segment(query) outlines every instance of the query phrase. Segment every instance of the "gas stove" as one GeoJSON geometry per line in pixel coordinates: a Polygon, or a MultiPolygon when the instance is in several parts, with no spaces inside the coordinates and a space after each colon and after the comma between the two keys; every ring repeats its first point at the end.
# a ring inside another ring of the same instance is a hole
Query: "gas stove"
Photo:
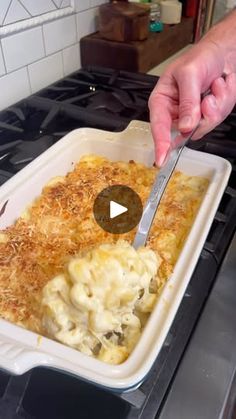
{"type": "MultiPolygon", "coordinates": [[[[43,368],[37,368],[21,376],[11,376],[1,370],[0,375],[0,418],[43,419],[105,418],[121,419],[142,418],[178,418],[201,417],[193,409],[190,416],[182,410],[174,410],[179,395],[176,389],[177,383],[182,383],[182,407],[184,403],[185,390],[182,380],[187,375],[185,364],[189,358],[195,334],[204,317],[208,304],[217,289],[219,278],[218,272],[224,269],[229,248],[231,252],[236,223],[236,107],[231,114],[222,124],[200,141],[190,143],[190,147],[227,158],[231,163],[233,168],[229,183],[217,212],[197,265],[175,319],[161,351],[144,383],[137,389],[129,393],[112,393],[60,372],[43,368]]],[[[71,130],[81,127],[92,127],[113,131],[122,131],[132,119],[149,120],[147,104],[148,98],[157,81],[156,77],[148,75],[132,73],[96,67],[89,67],[80,70],[43,90],[0,112],[0,185],[7,180],[71,130]]],[[[197,370],[197,360],[189,374],[193,381],[197,370]]],[[[210,419],[217,416],[204,416],[210,419]]]]}
{"type": "Polygon", "coordinates": [[[81,70],[11,107],[1,112],[0,117],[0,179],[1,183],[18,171],[58,140],[73,129],[86,126],[113,131],[121,131],[126,127],[131,119],[148,120],[147,99],[156,82],[156,77],[132,74],[125,72],[117,72],[96,68],[90,68],[81,70]]]}

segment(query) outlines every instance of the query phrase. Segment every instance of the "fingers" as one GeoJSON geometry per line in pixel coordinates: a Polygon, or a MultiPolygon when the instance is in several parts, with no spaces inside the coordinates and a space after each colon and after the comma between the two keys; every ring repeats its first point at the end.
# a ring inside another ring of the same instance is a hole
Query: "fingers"
{"type": "Polygon", "coordinates": [[[187,133],[191,131],[196,127],[199,122],[201,115],[201,99],[200,94],[201,92],[200,79],[195,73],[195,69],[193,68],[185,67],[187,68],[178,75],[177,74],[177,79],[179,90],[179,122],[178,127],[181,133],[187,133]]]}
{"type": "Polygon", "coordinates": [[[165,125],[160,124],[155,126],[153,126],[152,129],[153,138],[158,138],[158,140],[155,144],[155,158],[156,164],[160,167],[163,165],[164,161],[170,147],[171,141],[171,124],[165,125]]]}
{"type": "Polygon", "coordinates": [[[207,96],[203,99],[201,107],[202,115],[202,120],[199,128],[196,132],[193,137],[194,140],[200,138],[204,135],[212,130],[224,120],[233,108],[236,102],[236,73],[232,73],[226,76],[224,80],[221,76],[212,83],[211,88],[211,94],[207,96]]]}
{"type": "Polygon", "coordinates": [[[216,71],[203,65],[197,66],[193,66],[192,61],[182,66],[176,65],[171,67],[161,78],[149,99],[150,119],[155,146],[156,163],[161,167],[171,144],[171,130],[174,119],[178,119],[178,128],[181,134],[184,136],[193,130],[198,124],[201,118],[200,126],[192,138],[197,140],[213,129],[226,118],[231,111],[236,102],[236,73],[231,73],[224,78],[219,77],[212,82],[217,75],[222,73],[222,67],[216,71]],[[211,93],[201,101],[201,95],[202,91],[211,85],[211,93]]]}
{"type": "Polygon", "coordinates": [[[152,133],[155,145],[155,156],[157,165],[162,166],[171,143],[171,129],[174,120],[178,118],[178,127],[183,135],[194,129],[199,122],[201,113],[200,104],[200,94],[201,90],[199,77],[196,76],[195,68],[188,65],[185,69],[175,70],[169,69],[161,78],[151,95],[149,100],[150,118],[152,133]]]}
{"type": "Polygon", "coordinates": [[[171,141],[171,133],[172,117],[169,103],[168,98],[160,94],[154,90],[150,97],[149,102],[150,116],[151,128],[155,146],[155,160],[158,166],[161,167],[165,159],[167,153],[169,149],[171,141]]]}

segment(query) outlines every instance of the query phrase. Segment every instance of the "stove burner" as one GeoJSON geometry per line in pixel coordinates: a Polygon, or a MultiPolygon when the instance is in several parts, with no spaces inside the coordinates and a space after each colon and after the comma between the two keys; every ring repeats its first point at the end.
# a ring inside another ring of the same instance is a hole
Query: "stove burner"
{"type": "Polygon", "coordinates": [[[4,170],[0,170],[0,185],[1,185],[6,182],[6,181],[12,177],[12,173],[8,172],[4,170]]]}
{"type": "Polygon", "coordinates": [[[51,146],[54,142],[52,136],[47,135],[43,135],[45,136],[41,136],[38,140],[32,141],[22,142],[16,147],[14,155],[9,159],[10,164],[12,164],[16,170],[17,171],[24,167],[25,165],[34,159],[51,146]]]}
{"type": "Polygon", "coordinates": [[[0,116],[0,167],[14,174],[32,160],[70,131],[77,128],[88,126],[113,131],[121,131],[126,127],[131,119],[148,120],[147,102],[150,92],[156,83],[155,77],[95,68],[83,69],[60,81],[2,112],[0,116]]]}

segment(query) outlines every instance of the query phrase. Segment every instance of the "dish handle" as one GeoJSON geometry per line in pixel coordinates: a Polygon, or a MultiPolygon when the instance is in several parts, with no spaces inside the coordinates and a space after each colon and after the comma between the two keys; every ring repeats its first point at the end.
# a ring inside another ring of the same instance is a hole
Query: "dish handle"
{"type": "Polygon", "coordinates": [[[132,130],[137,131],[135,130],[142,131],[143,131],[150,134],[151,129],[150,128],[150,124],[151,123],[138,120],[132,120],[128,125],[125,130],[132,130]]]}
{"type": "Polygon", "coordinates": [[[39,366],[48,365],[52,362],[52,358],[49,354],[34,349],[28,348],[24,345],[21,345],[13,340],[6,339],[5,336],[0,335],[0,368],[1,368],[10,372],[17,375],[20,375],[35,367],[39,366]]]}

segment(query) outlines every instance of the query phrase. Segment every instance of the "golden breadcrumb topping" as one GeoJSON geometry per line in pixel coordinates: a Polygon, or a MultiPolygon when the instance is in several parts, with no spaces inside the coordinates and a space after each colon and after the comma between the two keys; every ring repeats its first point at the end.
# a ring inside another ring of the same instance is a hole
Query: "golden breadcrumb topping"
{"type": "MultiPolygon", "coordinates": [[[[80,256],[103,243],[114,243],[121,238],[132,244],[135,233],[135,229],[121,236],[107,233],[100,228],[93,217],[93,203],[98,193],[107,186],[119,184],[127,185],[138,193],[144,205],[150,192],[150,188],[158,169],[145,167],[144,165],[133,162],[113,162],[98,156],[86,156],[79,161],[74,170],[65,176],[52,179],[43,189],[41,194],[13,225],[0,232],[0,315],[5,319],[23,326],[39,333],[43,333],[41,304],[43,288],[50,280],[62,272],[73,256],[80,256]]],[[[156,295],[158,295],[171,273],[196,214],[208,184],[208,180],[198,177],[188,176],[179,172],[175,172],[170,181],[154,221],[148,242],[148,246],[162,259],[158,272],[158,280],[156,295]]]]}

